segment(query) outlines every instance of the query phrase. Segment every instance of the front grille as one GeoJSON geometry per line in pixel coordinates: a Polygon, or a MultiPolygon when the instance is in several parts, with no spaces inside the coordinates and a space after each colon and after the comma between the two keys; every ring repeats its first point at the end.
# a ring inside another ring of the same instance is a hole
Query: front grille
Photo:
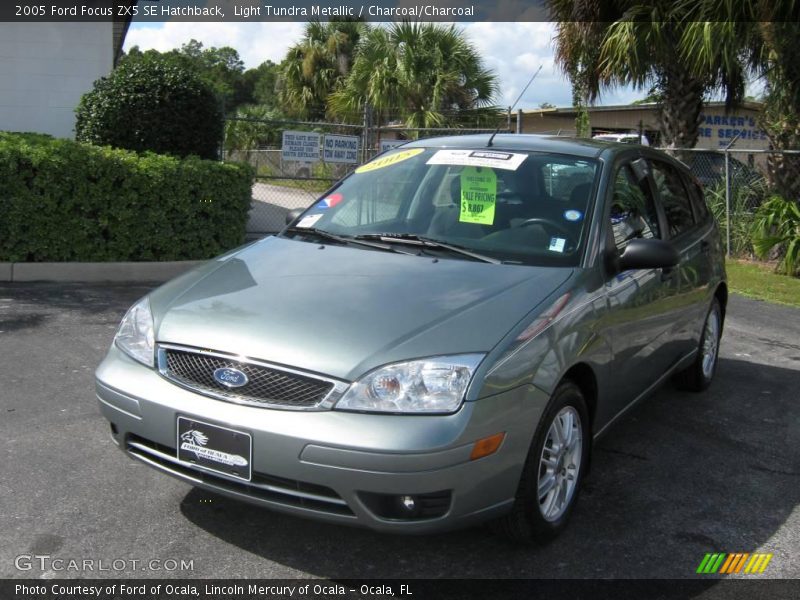
{"type": "Polygon", "coordinates": [[[160,367],[161,371],[167,378],[199,392],[237,402],[245,402],[249,404],[283,406],[289,408],[311,408],[317,406],[331,391],[334,386],[332,382],[317,379],[257,364],[245,362],[210,354],[168,348],[163,350],[160,367]],[[249,380],[245,385],[234,389],[230,389],[218,383],[213,376],[215,370],[228,367],[236,369],[246,374],[249,380]]]}

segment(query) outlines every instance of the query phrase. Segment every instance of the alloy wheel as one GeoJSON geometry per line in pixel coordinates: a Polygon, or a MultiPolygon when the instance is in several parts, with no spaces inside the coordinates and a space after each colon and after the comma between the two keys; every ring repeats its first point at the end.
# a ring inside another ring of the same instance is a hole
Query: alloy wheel
{"type": "Polygon", "coordinates": [[[707,379],[711,379],[713,373],[717,358],[719,343],[719,314],[717,310],[712,309],[707,318],[704,331],[702,351],[702,368],[703,376],[707,379]]]}
{"type": "Polygon", "coordinates": [[[571,406],[565,406],[558,413],[549,427],[540,458],[537,494],[540,512],[546,521],[556,521],[563,515],[569,506],[574,495],[581,464],[583,445],[581,420],[578,411],[571,406]]]}

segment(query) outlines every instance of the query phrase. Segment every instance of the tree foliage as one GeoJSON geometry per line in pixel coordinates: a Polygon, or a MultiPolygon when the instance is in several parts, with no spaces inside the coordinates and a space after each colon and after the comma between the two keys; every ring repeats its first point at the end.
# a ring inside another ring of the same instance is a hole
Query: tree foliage
{"type": "Polygon", "coordinates": [[[164,53],[152,49],[144,52],[134,45],[121,60],[120,64],[140,60],[147,57],[162,57],[171,60],[192,71],[211,86],[222,108],[229,114],[234,114],[239,106],[251,104],[262,104],[272,108],[277,108],[276,85],[280,66],[268,59],[256,68],[245,70],[244,63],[235,49],[227,46],[206,48],[201,42],[193,39],[178,48],[164,53]]]}
{"type": "MultiPolygon", "coordinates": [[[[800,148],[800,63],[797,59],[797,43],[800,38],[800,4],[795,0],[754,0],[750,2],[730,2],[726,0],[701,0],[693,2],[682,0],[677,6],[684,11],[690,21],[687,27],[687,33],[681,41],[680,52],[693,72],[701,73],[709,69],[720,69],[727,77],[741,69],[765,81],[765,106],[759,121],[772,145],[779,150],[800,148]]],[[[781,195],[800,204],[800,157],[776,154],[768,156],[770,179],[781,195]]]]}
{"type": "Polygon", "coordinates": [[[138,151],[150,151],[183,157],[194,154],[203,158],[216,158],[222,138],[223,124],[216,96],[210,86],[195,73],[172,58],[158,55],[142,56],[135,60],[124,61],[108,76],[96,81],[92,90],[83,96],[77,109],[76,138],[81,141],[138,151]]]}
{"type": "Polygon", "coordinates": [[[359,43],[352,69],[342,86],[331,95],[330,102],[333,113],[342,116],[352,116],[362,110],[365,104],[383,114],[403,119],[408,127],[434,127],[452,123],[454,116],[490,106],[497,89],[496,76],[485,67],[478,52],[466,39],[462,31],[454,27],[431,23],[414,23],[404,22],[370,29],[359,43]]]}
{"type": "Polygon", "coordinates": [[[271,110],[276,110],[280,108],[280,104],[278,96],[277,87],[280,74],[281,66],[270,60],[266,60],[256,68],[247,70],[243,73],[243,87],[249,91],[249,100],[245,103],[259,105],[271,110]]]}
{"type": "Polygon", "coordinates": [[[235,116],[226,122],[225,137],[225,148],[227,152],[241,151],[248,159],[251,152],[262,146],[270,146],[280,145],[281,141],[282,130],[279,126],[271,125],[270,121],[281,118],[279,114],[265,105],[248,105],[239,108],[235,116]]]}
{"type": "Polygon", "coordinates": [[[278,83],[279,99],[288,115],[315,120],[324,119],[328,112],[328,97],[340,87],[349,73],[360,39],[369,29],[368,25],[362,21],[345,19],[326,22],[314,21],[307,23],[302,40],[290,48],[282,64],[281,75],[278,83]]]}
{"type": "Polygon", "coordinates": [[[728,62],[719,59],[702,70],[691,70],[689,59],[678,51],[681,41],[687,36],[690,23],[678,17],[673,0],[616,0],[600,3],[592,1],[550,0],[552,15],[560,22],[556,40],[556,59],[571,79],[577,97],[585,103],[595,101],[603,90],[623,85],[631,85],[638,89],[649,90],[659,98],[659,116],[662,138],[669,147],[692,147],[696,142],[699,130],[699,120],[704,97],[718,90],[723,91],[730,106],[742,99],[744,93],[745,71],[736,61],[728,62]]]}

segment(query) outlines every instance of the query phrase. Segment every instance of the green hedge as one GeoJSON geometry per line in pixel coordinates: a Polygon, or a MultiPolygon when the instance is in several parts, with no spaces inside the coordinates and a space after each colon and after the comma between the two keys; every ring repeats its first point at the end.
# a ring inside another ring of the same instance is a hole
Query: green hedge
{"type": "Polygon", "coordinates": [[[247,165],[217,163],[192,157],[182,159],[149,153],[142,154],[42,136],[0,133],[0,261],[133,261],[199,259],[210,258],[243,242],[248,211],[250,207],[253,172],[247,165]]]}
{"type": "Polygon", "coordinates": [[[194,155],[213,160],[217,157],[223,137],[224,120],[218,101],[211,86],[196,73],[169,56],[147,54],[134,58],[129,57],[108,75],[95,82],[92,90],[84,94],[76,111],[76,140],[142,152],[149,151],[183,157],[194,155]]]}

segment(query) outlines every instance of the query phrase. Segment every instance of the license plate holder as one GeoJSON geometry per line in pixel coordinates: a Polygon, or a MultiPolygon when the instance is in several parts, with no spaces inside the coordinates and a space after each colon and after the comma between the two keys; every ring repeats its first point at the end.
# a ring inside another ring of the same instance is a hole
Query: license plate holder
{"type": "Polygon", "coordinates": [[[236,430],[187,417],[179,416],[177,420],[177,460],[188,466],[224,475],[246,481],[250,481],[252,477],[252,436],[247,432],[236,430]]]}

